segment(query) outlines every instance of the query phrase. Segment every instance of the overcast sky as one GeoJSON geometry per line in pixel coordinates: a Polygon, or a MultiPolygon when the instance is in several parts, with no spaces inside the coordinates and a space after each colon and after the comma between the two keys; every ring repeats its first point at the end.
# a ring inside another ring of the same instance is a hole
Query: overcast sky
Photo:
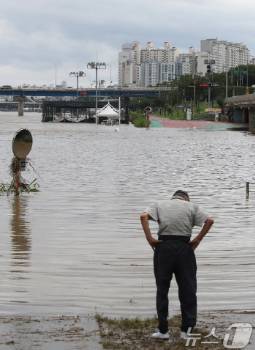
{"type": "Polygon", "coordinates": [[[95,78],[94,72],[86,70],[86,66],[89,61],[104,61],[109,65],[107,71],[99,73],[101,79],[117,81],[117,70],[118,52],[124,42],[139,41],[144,44],[148,41],[152,41],[158,46],[162,46],[163,41],[169,41],[184,52],[191,46],[199,48],[201,39],[216,37],[220,39],[245,43],[250,49],[252,54],[255,54],[255,27],[254,22],[255,0],[128,0],[33,0],[0,0],[0,85],[10,84],[14,86],[22,84],[54,84],[66,80],[69,85],[74,85],[74,79],[68,77],[69,71],[85,70],[88,77],[80,80],[80,84],[84,86],[90,86],[95,78]]]}

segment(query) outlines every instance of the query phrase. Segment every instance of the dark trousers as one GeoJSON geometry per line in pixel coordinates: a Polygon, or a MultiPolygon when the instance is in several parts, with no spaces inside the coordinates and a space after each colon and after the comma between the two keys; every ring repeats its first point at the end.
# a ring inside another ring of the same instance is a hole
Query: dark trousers
{"type": "Polygon", "coordinates": [[[196,272],[197,268],[195,255],[193,249],[188,243],[189,239],[183,237],[174,239],[161,236],[159,239],[165,239],[161,243],[157,245],[154,254],[154,271],[157,289],[156,302],[159,325],[159,331],[165,334],[168,330],[168,323],[167,319],[168,315],[168,294],[172,276],[174,273],[178,286],[179,298],[181,307],[182,321],[181,330],[187,333],[188,327],[194,327],[196,323],[197,313],[197,300],[196,293],[197,289],[196,272]]]}

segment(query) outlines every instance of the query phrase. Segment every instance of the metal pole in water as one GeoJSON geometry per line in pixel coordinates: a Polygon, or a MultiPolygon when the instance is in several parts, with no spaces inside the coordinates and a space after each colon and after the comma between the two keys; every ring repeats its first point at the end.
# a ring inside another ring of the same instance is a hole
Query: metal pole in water
{"type": "Polygon", "coordinates": [[[98,118],[97,114],[98,106],[98,69],[97,65],[95,69],[96,71],[96,112],[95,110],[96,114],[95,112],[96,118],[96,125],[98,125],[98,118]]]}
{"type": "Polygon", "coordinates": [[[120,127],[121,119],[121,97],[119,97],[119,125],[120,127]]]}
{"type": "Polygon", "coordinates": [[[250,186],[249,182],[246,182],[246,198],[248,201],[249,197],[249,191],[250,193],[249,188],[249,184],[250,186]]]}

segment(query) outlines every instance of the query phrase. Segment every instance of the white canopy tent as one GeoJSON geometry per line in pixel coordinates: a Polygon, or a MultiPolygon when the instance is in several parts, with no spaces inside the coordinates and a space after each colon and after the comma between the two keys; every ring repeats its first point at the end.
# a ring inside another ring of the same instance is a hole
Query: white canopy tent
{"type": "Polygon", "coordinates": [[[98,110],[96,117],[98,118],[101,117],[106,117],[112,119],[119,119],[119,111],[113,107],[110,103],[109,101],[105,106],[98,110]]]}

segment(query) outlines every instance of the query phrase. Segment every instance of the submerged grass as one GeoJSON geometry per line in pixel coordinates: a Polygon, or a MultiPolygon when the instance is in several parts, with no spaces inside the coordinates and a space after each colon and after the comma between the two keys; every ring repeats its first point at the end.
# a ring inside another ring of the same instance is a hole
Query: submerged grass
{"type": "MultiPolygon", "coordinates": [[[[27,193],[34,192],[39,192],[39,184],[35,182],[35,179],[32,183],[28,184],[25,185],[20,187],[19,189],[21,193],[23,192],[27,193]]],[[[4,194],[6,193],[7,195],[11,193],[15,193],[15,189],[13,183],[9,184],[0,183],[0,194],[4,194]]]]}
{"type": "Polygon", "coordinates": [[[130,114],[130,119],[134,126],[140,128],[145,128],[149,127],[150,123],[150,121],[146,119],[145,114],[143,112],[139,111],[131,111],[130,114]]]}
{"type": "Polygon", "coordinates": [[[141,117],[137,117],[132,121],[135,127],[145,128],[149,127],[150,123],[150,121],[146,120],[147,119],[143,116],[139,116],[141,117]]]}
{"type": "MultiPolygon", "coordinates": [[[[132,319],[123,318],[121,319],[113,319],[101,316],[102,315],[96,315],[96,319],[98,323],[99,327],[102,345],[104,349],[119,350],[178,350],[191,349],[189,348],[200,350],[220,350],[225,349],[221,343],[217,344],[203,344],[197,341],[195,347],[185,346],[185,341],[179,338],[181,319],[180,321],[180,316],[175,316],[169,320],[170,340],[166,341],[155,340],[150,337],[157,327],[157,318],[143,319],[136,318],[132,319]]],[[[204,336],[208,335],[208,329],[203,328],[203,329],[196,328],[193,333],[198,333],[204,336]]]]}

